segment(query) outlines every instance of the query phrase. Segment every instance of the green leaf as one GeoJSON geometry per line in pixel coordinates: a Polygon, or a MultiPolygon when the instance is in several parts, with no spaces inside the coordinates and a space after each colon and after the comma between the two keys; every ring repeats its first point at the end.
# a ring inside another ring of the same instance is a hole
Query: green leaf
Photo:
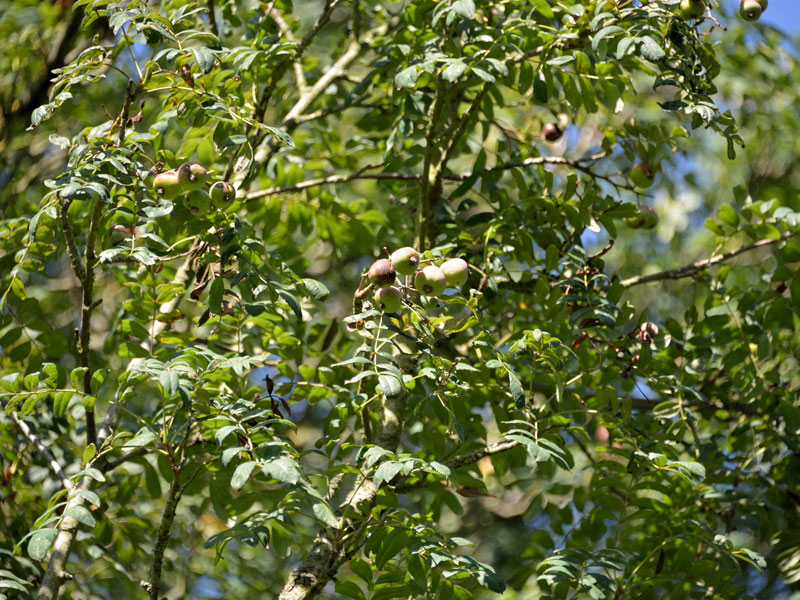
{"type": "Polygon", "coordinates": [[[306,278],[301,280],[304,286],[312,298],[319,301],[324,301],[330,296],[330,290],[325,285],[318,281],[313,279],[306,278]]]}
{"type": "Polygon", "coordinates": [[[658,62],[662,60],[666,57],[665,51],[659,46],[655,40],[648,36],[640,37],[640,48],[643,57],[652,62],[658,62]]]}
{"type": "Polygon", "coordinates": [[[465,18],[470,19],[474,16],[476,9],[475,4],[473,0],[456,0],[452,5],[452,11],[460,16],[465,18]]]}
{"type": "Polygon", "coordinates": [[[42,560],[48,552],[57,534],[57,529],[48,528],[38,530],[32,535],[28,542],[27,551],[32,560],[38,561],[42,560]]]}
{"type": "Polygon", "coordinates": [[[235,490],[241,490],[247,482],[252,472],[259,462],[255,461],[248,461],[237,466],[231,479],[231,487],[235,490]]]}
{"type": "Polygon", "coordinates": [[[386,397],[392,399],[401,397],[405,394],[405,389],[401,380],[396,376],[392,374],[383,374],[379,376],[379,387],[386,397]]]}
{"type": "Polygon", "coordinates": [[[45,377],[44,381],[47,386],[52,389],[57,387],[58,383],[58,370],[57,366],[53,363],[44,363],[42,367],[42,372],[45,377]]]}
{"type": "Polygon", "coordinates": [[[740,219],[734,208],[727,204],[723,204],[718,210],[717,217],[721,222],[735,229],[739,226],[740,219]]]}
{"type": "Polygon", "coordinates": [[[63,392],[59,392],[54,395],[54,407],[53,411],[55,417],[60,418],[65,415],[69,404],[72,398],[73,394],[72,392],[65,391],[63,392]]]}
{"type": "Polygon", "coordinates": [[[460,60],[455,60],[447,66],[442,73],[442,77],[445,81],[452,82],[456,81],[465,71],[467,67],[466,63],[460,60]]]}
{"type": "Polygon", "coordinates": [[[261,464],[261,470],[266,476],[274,479],[282,483],[297,484],[301,477],[301,473],[298,464],[291,458],[287,456],[282,456],[276,459],[269,460],[261,464]]]}
{"type": "Polygon", "coordinates": [[[525,394],[520,379],[508,365],[505,366],[508,373],[509,386],[514,402],[518,409],[525,405],[525,394]]]}
{"type": "Polygon", "coordinates": [[[222,277],[215,277],[209,289],[208,302],[209,308],[212,314],[220,314],[221,310],[222,299],[223,293],[225,289],[224,280],[222,277]]]}
{"type": "Polygon", "coordinates": [[[331,528],[338,529],[339,525],[339,521],[330,506],[323,502],[317,502],[313,504],[312,509],[316,517],[331,528]]]}
{"type": "Polygon", "coordinates": [[[91,442],[84,450],[82,456],[82,467],[84,467],[93,459],[96,454],[96,449],[95,445],[91,442]]]}
{"type": "Polygon", "coordinates": [[[376,486],[379,487],[384,483],[391,481],[394,477],[402,471],[404,467],[403,463],[398,461],[386,461],[381,464],[376,471],[373,479],[376,486]]]}
{"type": "Polygon", "coordinates": [[[69,508],[64,512],[64,516],[73,518],[80,523],[94,529],[96,525],[96,520],[87,508],[83,506],[74,506],[69,508]]]}
{"type": "Polygon", "coordinates": [[[397,74],[394,81],[396,86],[403,88],[413,88],[420,74],[416,66],[413,65],[404,69],[397,74]]]}
{"type": "Polygon", "coordinates": [[[214,52],[209,49],[209,48],[201,46],[191,47],[196,61],[201,70],[204,74],[208,74],[214,67],[214,52]]]}
{"type": "Polygon", "coordinates": [[[336,582],[335,589],[336,593],[355,600],[365,600],[366,597],[362,589],[352,580],[338,580],[336,582]]]}

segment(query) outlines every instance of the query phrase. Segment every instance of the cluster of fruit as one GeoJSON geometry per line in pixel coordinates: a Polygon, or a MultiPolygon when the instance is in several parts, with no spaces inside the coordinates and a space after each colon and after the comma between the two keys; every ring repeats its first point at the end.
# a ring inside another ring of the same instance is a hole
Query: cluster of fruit
{"type": "Polygon", "coordinates": [[[448,288],[459,288],[466,283],[469,272],[468,263],[460,258],[447,259],[438,266],[431,264],[421,267],[421,263],[430,261],[433,259],[421,259],[416,249],[409,247],[403,247],[393,252],[388,259],[380,259],[374,262],[368,271],[367,276],[372,286],[376,287],[375,301],[382,311],[396,313],[402,306],[405,285],[395,286],[397,275],[414,276],[413,286],[420,295],[431,296],[441,295],[448,288]]]}
{"type": "MultiPolygon", "coordinates": [[[[751,21],[756,21],[767,8],[768,0],[740,0],[740,15],[744,20],[751,21]]],[[[707,8],[706,0],[681,0],[680,5],[680,11],[683,18],[688,20],[701,19],[705,13],[707,8]]]]}
{"type": "Polygon", "coordinates": [[[197,163],[186,162],[177,169],[168,170],[160,173],[154,177],[153,186],[155,191],[158,195],[167,199],[174,199],[183,194],[183,205],[193,216],[198,216],[207,212],[212,205],[216,208],[224,211],[230,206],[235,198],[235,191],[232,185],[224,181],[218,181],[212,184],[207,194],[204,189],[208,176],[208,169],[197,163]]]}

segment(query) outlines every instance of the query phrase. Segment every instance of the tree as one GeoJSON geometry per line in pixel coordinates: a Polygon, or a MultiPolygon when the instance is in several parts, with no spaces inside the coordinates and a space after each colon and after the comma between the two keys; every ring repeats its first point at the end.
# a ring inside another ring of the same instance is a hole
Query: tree
{"type": "Polygon", "coordinates": [[[51,4],[13,0],[0,21],[1,210],[0,419],[0,594],[10,598],[181,597],[370,598],[615,598],[776,598],[798,590],[798,511],[800,303],[796,123],[800,95],[796,47],[781,34],[714,5],[699,19],[685,20],[679,1],[424,0],[383,4],[364,0],[217,2],[81,0],[51,4]],[[373,262],[407,245],[419,251],[421,268],[458,257],[468,262],[468,281],[437,295],[400,273],[401,309],[385,312],[366,271],[373,262]],[[207,194],[216,181],[234,186],[233,200],[207,194]]]}

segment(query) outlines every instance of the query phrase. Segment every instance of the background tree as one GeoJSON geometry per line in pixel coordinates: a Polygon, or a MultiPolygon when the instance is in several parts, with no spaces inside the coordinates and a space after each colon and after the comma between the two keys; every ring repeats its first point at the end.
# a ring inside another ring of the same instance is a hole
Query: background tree
{"type": "Polygon", "coordinates": [[[798,229],[798,65],[796,47],[776,30],[737,19],[734,7],[703,6],[703,18],[691,18],[692,2],[498,0],[259,2],[40,2],[12,0],[0,17],[0,184],[1,188],[0,441],[0,596],[43,599],[127,597],[432,598],[780,598],[797,592],[800,576],[798,371],[800,296],[798,229]],[[396,278],[403,300],[378,298],[366,273],[373,262],[406,245],[418,249],[424,267],[458,256],[469,263],[468,281],[438,295],[419,295],[413,274],[396,278]]]}

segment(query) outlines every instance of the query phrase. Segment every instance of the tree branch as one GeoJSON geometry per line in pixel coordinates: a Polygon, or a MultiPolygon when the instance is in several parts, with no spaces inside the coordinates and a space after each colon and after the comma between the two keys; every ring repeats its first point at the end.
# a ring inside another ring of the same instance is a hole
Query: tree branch
{"type": "MultiPolygon", "coordinates": [[[[297,41],[292,32],[290,27],[279,12],[275,11],[270,14],[271,17],[275,22],[283,35],[292,43],[297,44],[297,41]]],[[[293,64],[293,67],[298,88],[302,94],[307,88],[307,84],[304,71],[302,65],[299,61],[295,60],[293,64]]]]}
{"type": "MultiPolygon", "coordinates": [[[[442,462],[449,468],[454,470],[467,465],[473,464],[485,457],[506,452],[519,446],[519,442],[512,440],[501,439],[496,442],[486,447],[461,456],[457,456],[453,458],[442,462]]],[[[394,486],[396,494],[402,494],[417,490],[427,486],[430,483],[424,479],[417,482],[394,486]]]]}
{"type": "MultiPolygon", "coordinates": [[[[68,577],[65,571],[69,556],[77,531],[78,521],[71,517],[63,517],[60,523],[59,531],[55,539],[46,571],[36,597],[37,600],[56,600],[61,585],[68,577]]],[[[116,397],[106,414],[102,425],[97,434],[97,448],[101,447],[115,429],[120,416],[120,409],[116,406],[120,398],[116,397]]],[[[176,272],[173,282],[181,286],[186,286],[193,276],[194,251],[176,272]]],[[[80,506],[86,501],[80,493],[73,493],[65,508],[65,512],[73,506],[80,506]]],[[[170,313],[182,299],[183,294],[179,294],[160,308],[161,312],[170,313]]],[[[167,322],[157,321],[153,328],[153,339],[170,326],[167,322]]],[[[95,480],[85,476],[77,486],[75,490],[89,490],[95,480]]],[[[132,370],[142,363],[143,358],[133,358],[128,365],[127,370],[132,370]]],[[[105,464],[105,457],[100,457],[95,466],[102,471],[105,464]]],[[[197,239],[193,246],[195,253],[201,244],[197,239]]],[[[147,345],[146,340],[141,345],[147,345]]]]}
{"type": "Polygon", "coordinates": [[[17,108],[5,115],[0,115],[0,133],[0,140],[12,133],[13,121],[29,118],[34,109],[47,101],[47,95],[50,84],[52,71],[63,66],[66,57],[76,36],[80,31],[80,26],[83,10],[73,10],[61,35],[45,61],[42,73],[36,81],[29,89],[27,94],[21,101],[17,108]]]}
{"type": "Polygon", "coordinates": [[[174,476],[171,484],[168,498],[159,527],[153,552],[153,559],[149,582],[141,582],[142,587],[146,590],[152,600],[158,600],[159,596],[164,552],[166,548],[171,528],[182,493],[181,478],[185,461],[172,465],[174,476]]]}
{"type": "Polygon", "coordinates": [[[50,468],[53,472],[61,481],[65,488],[69,491],[73,490],[74,485],[64,472],[61,466],[55,459],[51,452],[47,449],[38,437],[24,421],[18,417],[16,411],[12,411],[10,415],[22,432],[25,437],[33,444],[46,460],[50,468]]]}
{"type": "Polygon", "coordinates": [[[744,246],[732,251],[695,262],[681,267],[652,274],[633,277],[621,281],[621,285],[626,288],[656,281],[689,277],[712,266],[726,261],[741,254],[757,248],[765,247],[770,245],[784,241],[796,235],[800,232],[788,232],[781,235],[778,239],[766,238],[744,246]]]}
{"type": "MultiPolygon", "coordinates": [[[[82,282],[82,310],[80,328],[79,354],[82,367],[86,369],[83,376],[83,392],[88,396],[92,395],[91,384],[92,372],[89,358],[91,329],[91,316],[96,305],[93,295],[93,289],[95,276],[94,269],[96,258],[94,247],[104,204],[104,199],[96,198],[90,219],[90,224],[85,248],[83,268],[84,278],[82,282]]],[[[95,420],[94,406],[86,407],[87,445],[97,443],[97,436],[95,420]]]]}
{"type": "MultiPolygon", "coordinates": [[[[315,540],[311,550],[299,567],[292,572],[280,595],[278,600],[310,600],[320,594],[328,582],[334,578],[340,566],[356,553],[363,540],[361,540],[348,549],[342,548],[340,541],[364,526],[366,519],[344,519],[349,512],[356,512],[366,504],[368,508],[362,510],[360,514],[367,515],[374,504],[378,489],[372,480],[359,476],[352,490],[340,509],[343,520],[343,526],[336,534],[335,538],[325,529],[321,530],[315,540]]],[[[396,450],[399,444],[403,426],[406,401],[405,396],[397,398],[388,398],[384,395],[377,443],[382,447],[392,451],[396,450]]]]}
{"type": "MultiPolygon", "coordinates": [[[[293,55],[280,62],[275,68],[265,86],[253,115],[254,120],[260,123],[263,119],[268,105],[277,83],[284,75],[290,66],[298,62],[319,31],[327,24],[334,9],[339,5],[342,0],[326,0],[321,13],[311,28],[305,35],[297,46],[293,55]]],[[[243,146],[239,146],[228,166],[223,178],[227,180],[231,177],[238,153],[243,146]]],[[[258,147],[267,133],[260,133],[252,147],[258,147]]],[[[248,137],[252,132],[252,127],[248,127],[246,133],[248,137]]]]}
{"type": "MultiPolygon", "coordinates": [[[[395,172],[367,173],[365,171],[379,167],[381,165],[369,165],[352,174],[346,175],[334,175],[309,180],[286,186],[277,186],[252,192],[246,195],[246,200],[252,200],[269,196],[296,192],[321,185],[346,183],[355,180],[383,180],[422,181],[423,175],[415,173],[399,173],[395,172]]],[[[480,174],[502,171],[520,167],[544,164],[548,164],[568,166],[589,173],[594,176],[583,163],[603,157],[604,154],[574,160],[570,160],[555,156],[545,156],[533,157],[520,161],[515,161],[504,163],[482,170],[480,174]]],[[[446,181],[461,182],[472,176],[474,172],[464,172],[462,173],[442,173],[442,179],[446,181]]]]}
{"type": "Polygon", "coordinates": [[[434,99],[431,105],[428,116],[428,129],[426,133],[426,148],[421,179],[422,183],[418,204],[415,245],[420,251],[424,250],[430,245],[434,230],[435,221],[434,214],[442,188],[442,177],[446,152],[441,146],[438,133],[442,125],[442,114],[449,95],[449,90],[447,84],[443,79],[439,79],[434,99]]]}
{"type": "Polygon", "coordinates": [[[215,11],[214,0],[206,0],[206,9],[209,21],[209,25],[212,33],[219,38],[219,31],[216,19],[215,11]]]}
{"type": "Polygon", "coordinates": [[[269,82],[265,89],[255,113],[255,120],[262,121],[276,84],[283,76],[291,65],[299,61],[302,56],[317,34],[329,20],[333,11],[342,0],[326,0],[325,4],[322,11],[312,27],[304,36],[296,48],[294,54],[280,63],[273,72],[269,82]]]}

